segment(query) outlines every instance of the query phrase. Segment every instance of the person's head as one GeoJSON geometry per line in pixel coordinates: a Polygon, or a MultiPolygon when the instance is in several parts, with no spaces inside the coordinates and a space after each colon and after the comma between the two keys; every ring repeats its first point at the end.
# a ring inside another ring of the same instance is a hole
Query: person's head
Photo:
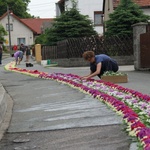
{"type": "Polygon", "coordinates": [[[21,43],[21,46],[24,46],[24,43],[21,43]]]}
{"type": "Polygon", "coordinates": [[[92,51],[87,51],[85,52],[84,52],[82,56],[83,56],[84,60],[89,61],[87,62],[93,63],[95,60],[95,53],[92,51]]]}
{"type": "Polygon", "coordinates": [[[14,54],[10,55],[13,57],[14,57],[14,54]]]}

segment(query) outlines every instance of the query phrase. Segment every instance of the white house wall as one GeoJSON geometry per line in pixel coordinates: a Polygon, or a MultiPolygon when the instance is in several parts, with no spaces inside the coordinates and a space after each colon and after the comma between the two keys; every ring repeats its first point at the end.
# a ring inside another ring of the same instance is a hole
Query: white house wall
{"type": "Polygon", "coordinates": [[[113,12],[113,1],[111,0],[105,0],[105,4],[104,7],[105,5],[104,12],[104,22],[108,20],[109,20],[109,14],[113,12]]]}
{"type": "MultiPolygon", "coordinates": [[[[13,24],[13,31],[11,31],[11,45],[18,44],[17,41],[18,38],[25,38],[25,42],[27,43],[23,43],[27,45],[32,45],[33,43],[33,32],[26,26],[22,23],[12,16],[10,14],[10,24],[13,24]]],[[[8,20],[7,16],[3,18],[0,22],[3,26],[5,29],[6,31],[6,24],[8,24],[8,20]]],[[[8,42],[8,43],[4,44],[7,46],[9,46],[9,39],[9,35],[5,36],[5,38],[8,42]]]]}
{"type": "Polygon", "coordinates": [[[150,8],[146,8],[142,9],[144,13],[145,14],[150,16],[150,8]]]}
{"type": "MultiPolygon", "coordinates": [[[[103,0],[78,0],[78,5],[77,3],[78,10],[79,10],[81,14],[86,15],[90,16],[89,17],[89,19],[93,20],[91,21],[94,22],[94,11],[102,11],[103,5],[103,0]]],[[[102,34],[103,32],[103,26],[96,26],[95,29],[99,34],[102,34]]],[[[71,0],[67,0],[69,1],[65,1],[65,5],[67,8],[68,9],[72,7],[72,5],[71,0]]]]}
{"type": "Polygon", "coordinates": [[[97,25],[96,27],[94,27],[96,32],[100,35],[103,35],[103,26],[98,27],[97,25]]]}

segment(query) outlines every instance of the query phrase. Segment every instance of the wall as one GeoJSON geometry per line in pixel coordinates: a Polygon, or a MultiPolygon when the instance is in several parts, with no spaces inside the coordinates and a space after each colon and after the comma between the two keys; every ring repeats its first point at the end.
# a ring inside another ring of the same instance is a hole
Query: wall
{"type": "MultiPolygon", "coordinates": [[[[85,59],[81,58],[73,58],[67,59],[68,58],[64,59],[54,59],[50,60],[53,62],[57,62],[58,64],[58,66],[65,67],[80,67],[89,66],[89,63],[83,60],[85,59]]],[[[111,57],[113,58],[117,61],[119,65],[133,65],[134,63],[134,57],[132,56],[113,56],[115,57],[111,57]]]]}
{"type": "MultiPolygon", "coordinates": [[[[13,24],[13,31],[11,31],[11,43],[12,45],[17,44],[17,38],[24,38],[26,39],[26,43],[23,43],[27,45],[32,45],[33,43],[33,32],[26,26],[18,20],[12,16],[10,14],[10,24],[13,24]]],[[[3,26],[5,29],[6,31],[6,24],[8,24],[8,20],[6,15],[0,22],[3,26]]],[[[5,38],[8,42],[9,40],[9,36],[7,36],[9,35],[5,36],[5,38]]],[[[5,44],[7,45],[5,46],[9,46],[9,42],[5,44]]]]}
{"type": "Polygon", "coordinates": [[[104,21],[110,20],[109,19],[109,14],[113,12],[113,4],[112,0],[105,0],[105,4],[104,13],[104,21]]]}
{"type": "Polygon", "coordinates": [[[150,15],[150,8],[144,8],[146,9],[140,9],[145,13],[143,14],[150,15]]]}
{"type": "Polygon", "coordinates": [[[144,33],[146,33],[146,26],[149,24],[145,23],[136,23],[138,24],[134,24],[133,27],[133,41],[134,55],[134,66],[135,70],[141,70],[146,69],[144,70],[149,70],[150,68],[142,68],[141,65],[141,54],[140,41],[141,43],[140,39],[140,35],[144,33]]]}

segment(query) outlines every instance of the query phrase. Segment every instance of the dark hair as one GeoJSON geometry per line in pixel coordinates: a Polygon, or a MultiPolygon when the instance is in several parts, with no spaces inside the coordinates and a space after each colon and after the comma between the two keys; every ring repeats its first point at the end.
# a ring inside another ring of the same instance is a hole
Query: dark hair
{"type": "Polygon", "coordinates": [[[13,57],[14,57],[14,54],[10,55],[13,57]]]}

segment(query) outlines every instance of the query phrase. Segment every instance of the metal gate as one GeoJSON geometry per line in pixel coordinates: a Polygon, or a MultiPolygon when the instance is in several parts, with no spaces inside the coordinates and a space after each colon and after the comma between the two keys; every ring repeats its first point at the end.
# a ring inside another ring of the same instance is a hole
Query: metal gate
{"type": "Polygon", "coordinates": [[[140,37],[140,49],[141,55],[140,53],[141,68],[150,68],[150,33],[143,33],[145,34],[141,34],[140,37]]]}

